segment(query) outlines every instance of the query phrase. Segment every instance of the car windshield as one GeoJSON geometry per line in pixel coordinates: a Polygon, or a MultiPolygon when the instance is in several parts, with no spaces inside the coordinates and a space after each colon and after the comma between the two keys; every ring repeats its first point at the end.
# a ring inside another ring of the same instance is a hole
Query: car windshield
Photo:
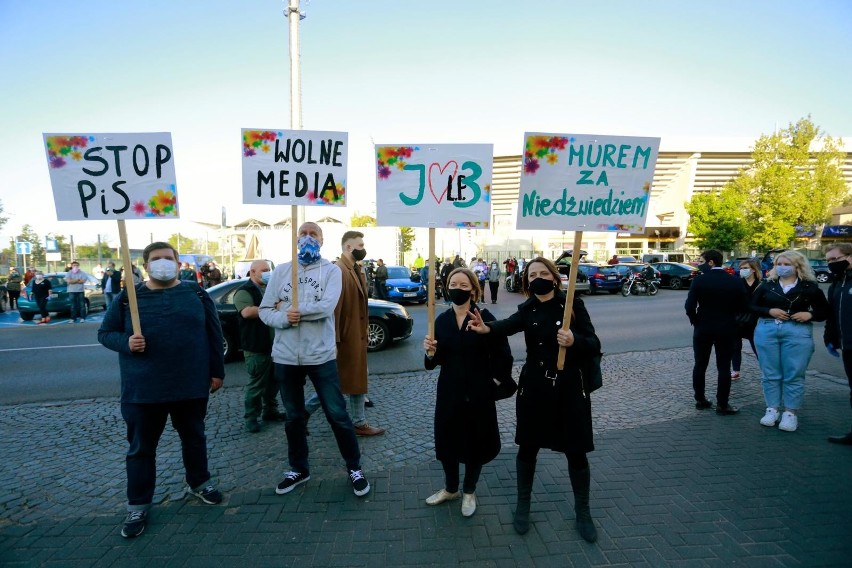
{"type": "Polygon", "coordinates": [[[388,266],[388,278],[393,279],[410,279],[411,273],[407,268],[399,266],[388,266]]]}

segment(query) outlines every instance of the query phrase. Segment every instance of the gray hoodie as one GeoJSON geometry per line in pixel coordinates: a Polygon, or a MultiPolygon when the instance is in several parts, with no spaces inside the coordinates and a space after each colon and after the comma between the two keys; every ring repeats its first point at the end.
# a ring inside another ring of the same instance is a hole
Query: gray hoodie
{"type": "Polygon", "coordinates": [[[336,340],[334,311],[341,293],[342,281],[340,268],[325,259],[305,267],[296,263],[298,279],[298,309],[301,314],[300,323],[294,327],[287,322],[287,311],[292,305],[292,262],[277,266],[271,276],[259,308],[259,317],[262,322],[276,331],[272,349],[272,358],[275,363],[291,365],[320,365],[336,358],[336,340]],[[274,305],[280,301],[278,310],[274,305]]]}

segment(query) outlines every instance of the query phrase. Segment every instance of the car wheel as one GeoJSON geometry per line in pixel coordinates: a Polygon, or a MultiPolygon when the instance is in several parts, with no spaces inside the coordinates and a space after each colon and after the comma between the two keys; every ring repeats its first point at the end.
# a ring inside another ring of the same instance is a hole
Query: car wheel
{"type": "Polygon", "coordinates": [[[368,326],[368,352],[372,352],[379,351],[385,348],[391,341],[389,329],[385,323],[378,319],[370,319],[368,326]]]}
{"type": "Polygon", "coordinates": [[[19,314],[22,320],[25,321],[32,321],[35,315],[35,313],[27,312],[20,312],[19,314]]]}
{"type": "Polygon", "coordinates": [[[224,360],[227,362],[236,359],[238,351],[236,341],[226,333],[223,333],[223,340],[224,360]]]}
{"type": "Polygon", "coordinates": [[[829,275],[825,273],[818,273],[817,272],[816,277],[817,282],[822,283],[827,283],[829,280],[829,275]]]}
{"type": "Polygon", "coordinates": [[[677,277],[673,277],[670,281],[670,288],[674,290],[677,290],[682,289],[683,285],[681,278],[677,277]]]}
{"type": "Polygon", "coordinates": [[[625,283],[622,285],[621,292],[622,296],[626,297],[630,295],[631,290],[631,286],[629,283],[625,283]]]}

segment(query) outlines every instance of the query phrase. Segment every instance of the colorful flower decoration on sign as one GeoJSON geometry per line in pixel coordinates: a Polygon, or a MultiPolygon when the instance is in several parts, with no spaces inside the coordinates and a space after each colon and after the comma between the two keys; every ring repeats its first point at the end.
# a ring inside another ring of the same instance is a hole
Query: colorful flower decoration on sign
{"type": "Polygon", "coordinates": [[[67,165],[66,157],[79,162],[82,158],[82,149],[85,148],[90,141],[94,141],[94,137],[74,136],[48,136],[46,142],[49,159],[49,167],[56,169],[61,168],[67,165]]]}
{"type": "Polygon", "coordinates": [[[135,201],[132,206],[134,212],[137,216],[149,218],[164,217],[178,217],[176,190],[175,185],[170,185],[169,190],[160,189],[146,201],[135,201]]]}
{"type": "Polygon", "coordinates": [[[419,150],[419,147],[395,147],[385,146],[377,148],[377,170],[379,179],[386,179],[390,177],[392,171],[390,167],[396,167],[399,171],[403,170],[406,164],[405,160],[411,157],[414,152],[419,150]]]}
{"type": "Polygon", "coordinates": [[[256,156],[258,150],[264,153],[271,151],[271,144],[278,138],[282,136],[281,132],[264,131],[258,130],[246,130],[243,135],[243,153],[244,157],[256,156]]]}
{"type": "Polygon", "coordinates": [[[564,151],[570,140],[566,137],[533,135],[528,137],[525,143],[524,162],[523,171],[525,175],[533,175],[537,172],[541,165],[543,160],[549,165],[555,165],[558,161],[559,156],[558,152],[564,151]]]}

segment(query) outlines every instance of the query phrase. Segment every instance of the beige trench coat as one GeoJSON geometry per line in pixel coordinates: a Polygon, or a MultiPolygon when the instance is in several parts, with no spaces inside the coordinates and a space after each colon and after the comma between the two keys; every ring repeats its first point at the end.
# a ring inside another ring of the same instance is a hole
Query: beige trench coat
{"type": "Polygon", "coordinates": [[[342,274],[342,291],[335,310],[337,353],[337,364],[342,394],[366,394],[368,390],[367,346],[368,342],[368,299],[366,278],[361,268],[343,254],[337,262],[342,274]]]}

